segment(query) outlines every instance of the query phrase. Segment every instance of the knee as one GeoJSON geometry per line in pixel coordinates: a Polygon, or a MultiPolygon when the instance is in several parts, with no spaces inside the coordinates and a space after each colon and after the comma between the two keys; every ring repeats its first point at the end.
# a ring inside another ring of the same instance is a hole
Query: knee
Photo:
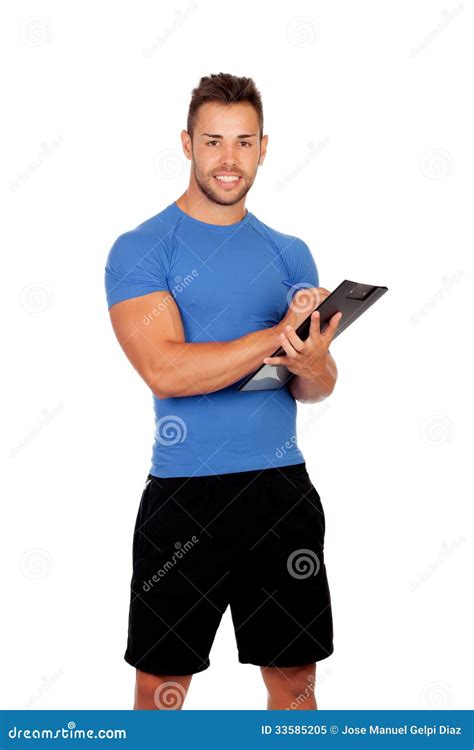
{"type": "Polygon", "coordinates": [[[302,695],[308,697],[314,692],[315,676],[315,664],[288,668],[262,667],[262,675],[268,691],[269,695],[279,695],[283,694],[297,698],[302,695]]]}
{"type": "Polygon", "coordinates": [[[163,675],[162,676],[149,674],[137,670],[134,709],[180,710],[183,705],[192,675],[175,677],[163,675]]]}

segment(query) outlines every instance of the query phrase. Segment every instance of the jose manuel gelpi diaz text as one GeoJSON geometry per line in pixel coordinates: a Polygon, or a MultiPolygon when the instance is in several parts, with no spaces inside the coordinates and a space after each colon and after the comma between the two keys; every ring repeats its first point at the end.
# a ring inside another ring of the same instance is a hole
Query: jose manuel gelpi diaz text
{"type": "Polygon", "coordinates": [[[449,725],[421,725],[402,725],[398,727],[388,727],[376,725],[369,725],[369,727],[359,727],[346,725],[340,734],[379,734],[383,735],[387,734],[420,734],[428,736],[436,734],[442,735],[447,734],[452,735],[456,734],[461,735],[461,727],[457,727],[449,725]]]}

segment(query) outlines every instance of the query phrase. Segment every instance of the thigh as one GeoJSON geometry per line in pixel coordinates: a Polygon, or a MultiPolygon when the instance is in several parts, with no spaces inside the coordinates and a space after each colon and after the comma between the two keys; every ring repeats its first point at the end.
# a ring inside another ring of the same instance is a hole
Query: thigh
{"type": "Polygon", "coordinates": [[[218,523],[225,527],[225,517],[218,521],[218,512],[210,490],[212,477],[172,478],[157,478],[150,475],[148,484],[142,496],[135,526],[127,651],[125,655],[126,661],[144,672],[156,675],[186,675],[206,669],[209,665],[209,652],[222,616],[229,602],[228,581],[232,552],[228,544],[222,544],[218,523]]]}
{"type": "Polygon", "coordinates": [[[269,470],[261,478],[252,518],[256,532],[248,539],[248,547],[242,559],[231,598],[231,607],[240,661],[267,666],[292,667],[311,663],[327,657],[333,650],[333,635],[331,601],[324,556],[325,518],[320,496],[310,479],[304,464],[269,470]]]}

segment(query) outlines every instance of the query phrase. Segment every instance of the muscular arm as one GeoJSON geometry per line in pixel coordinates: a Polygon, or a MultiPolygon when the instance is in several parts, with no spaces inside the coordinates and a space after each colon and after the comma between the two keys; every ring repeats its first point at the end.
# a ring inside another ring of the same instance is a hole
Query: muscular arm
{"type": "Polygon", "coordinates": [[[285,323],[292,322],[288,317],[293,314],[290,310],[283,320],[275,326],[248,334],[227,342],[186,343],[179,308],[170,292],[160,291],[119,302],[110,308],[110,316],[115,335],[129,360],[157,398],[198,395],[219,390],[234,383],[259,366],[263,358],[270,355],[279,345],[278,335],[285,323]]]}
{"type": "Polygon", "coordinates": [[[315,403],[323,400],[332,394],[338,377],[338,372],[336,363],[332,355],[328,352],[324,368],[311,380],[305,379],[298,376],[293,377],[289,383],[289,389],[294,399],[303,403],[315,403]]]}

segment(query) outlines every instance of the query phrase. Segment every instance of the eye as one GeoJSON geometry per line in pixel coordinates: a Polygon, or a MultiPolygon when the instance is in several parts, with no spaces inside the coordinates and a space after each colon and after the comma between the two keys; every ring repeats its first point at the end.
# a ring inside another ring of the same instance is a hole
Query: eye
{"type": "Polygon", "coordinates": [[[246,141],[242,141],[239,143],[243,144],[247,144],[247,146],[252,146],[252,144],[250,142],[246,141]]]}
{"type": "Polygon", "coordinates": [[[210,141],[205,144],[208,146],[211,144],[214,144],[219,142],[216,140],[212,140],[214,141],[210,141]]]}

